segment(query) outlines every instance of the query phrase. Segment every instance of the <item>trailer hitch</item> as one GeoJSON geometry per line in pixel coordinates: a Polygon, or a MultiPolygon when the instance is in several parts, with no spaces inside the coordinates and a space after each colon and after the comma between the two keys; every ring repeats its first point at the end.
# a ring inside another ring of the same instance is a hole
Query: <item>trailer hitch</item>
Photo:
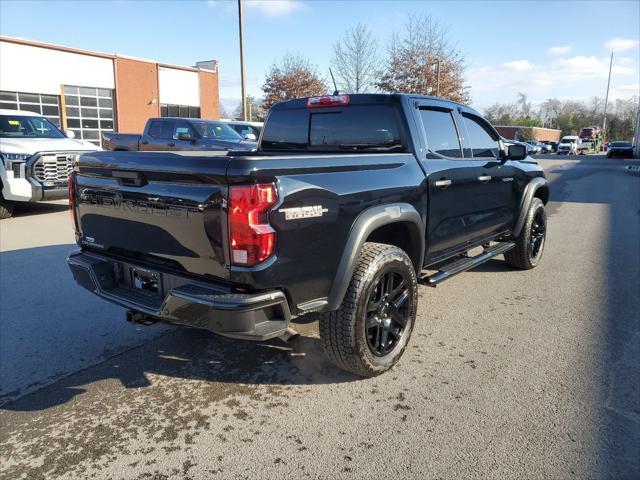
{"type": "Polygon", "coordinates": [[[148,326],[152,325],[158,322],[159,320],[155,318],[144,313],[132,310],[128,310],[126,313],[126,318],[127,322],[137,324],[148,326]]]}

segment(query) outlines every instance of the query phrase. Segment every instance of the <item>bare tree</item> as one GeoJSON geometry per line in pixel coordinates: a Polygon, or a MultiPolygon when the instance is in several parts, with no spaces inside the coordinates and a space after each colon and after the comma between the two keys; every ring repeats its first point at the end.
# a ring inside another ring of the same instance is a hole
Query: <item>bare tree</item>
{"type": "Polygon", "coordinates": [[[318,74],[315,66],[310,65],[309,61],[298,55],[289,55],[284,56],[280,63],[273,63],[262,87],[264,94],[262,107],[265,112],[274,104],[283,101],[296,98],[303,97],[322,95],[327,92],[327,87],[323,78],[318,74]]]}
{"type": "MultiPolygon", "coordinates": [[[[246,103],[246,107],[247,121],[264,121],[265,115],[266,112],[262,109],[262,100],[251,95],[247,95],[246,103]]],[[[233,118],[241,120],[242,118],[242,106],[240,103],[233,113],[233,118]]]]}
{"type": "Polygon", "coordinates": [[[469,102],[470,98],[468,87],[464,86],[464,58],[459,50],[449,40],[448,31],[429,15],[409,16],[402,36],[393,35],[385,64],[376,86],[386,92],[401,92],[433,95],[437,92],[438,74],[436,64],[439,63],[439,84],[440,96],[456,101],[469,102]]]}
{"type": "Polygon", "coordinates": [[[532,107],[531,102],[527,102],[528,96],[524,93],[518,93],[518,98],[517,102],[520,111],[520,115],[524,118],[530,118],[531,116],[532,107]]]}
{"type": "Polygon", "coordinates": [[[333,46],[334,54],[331,64],[335,71],[340,89],[350,93],[362,93],[371,88],[377,78],[378,58],[378,48],[377,43],[371,31],[364,25],[360,23],[353,28],[345,32],[344,36],[333,46]]]}

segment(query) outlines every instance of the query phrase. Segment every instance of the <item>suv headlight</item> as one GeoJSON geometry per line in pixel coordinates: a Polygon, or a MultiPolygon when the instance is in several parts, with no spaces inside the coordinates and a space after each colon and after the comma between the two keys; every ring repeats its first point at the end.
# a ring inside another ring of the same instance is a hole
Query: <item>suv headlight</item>
{"type": "Polygon", "coordinates": [[[32,156],[31,154],[13,153],[9,153],[1,152],[0,156],[4,161],[6,168],[10,169],[13,162],[24,162],[32,156]]]}

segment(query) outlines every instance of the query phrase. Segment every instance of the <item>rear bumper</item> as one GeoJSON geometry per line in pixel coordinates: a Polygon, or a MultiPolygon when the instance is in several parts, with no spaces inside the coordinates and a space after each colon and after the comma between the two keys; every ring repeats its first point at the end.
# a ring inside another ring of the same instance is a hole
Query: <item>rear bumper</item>
{"type": "Polygon", "coordinates": [[[220,287],[199,282],[195,282],[188,278],[160,272],[160,291],[156,295],[131,287],[127,277],[132,268],[140,268],[139,266],[92,253],[78,251],[69,255],[68,264],[77,283],[88,290],[109,301],[168,323],[204,329],[228,337],[252,340],[264,340],[284,335],[288,328],[291,317],[290,311],[284,292],[274,291],[255,293],[236,293],[220,287]]]}

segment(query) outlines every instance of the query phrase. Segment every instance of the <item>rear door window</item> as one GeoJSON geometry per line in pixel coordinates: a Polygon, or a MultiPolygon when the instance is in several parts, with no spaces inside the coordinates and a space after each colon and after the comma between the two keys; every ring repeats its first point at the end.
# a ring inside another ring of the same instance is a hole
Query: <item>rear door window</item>
{"type": "Polygon", "coordinates": [[[447,157],[458,158],[462,158],[462,152],[458,134],[451,111],[441,109],[421,108],[420,113],[424,128],[429,150],[440,155],[447,157]]]}
{"type": "Polygon", "coordinates": [[[180,139],[180,135],[185,133],[190,135],[189,136],[194,138],[194,133],[192,128],[187,122],[183,121],[175,121],[173,131],[172,137],[175,141],[180,139]]]}
{"type": "Polygon", "coordinates": [[[172,121],[158,120],[156,121],[151,121],[149,128],[148,134],[152,137],[158,139],[172,139],[173,128],[174,122],[172,121]]]}

